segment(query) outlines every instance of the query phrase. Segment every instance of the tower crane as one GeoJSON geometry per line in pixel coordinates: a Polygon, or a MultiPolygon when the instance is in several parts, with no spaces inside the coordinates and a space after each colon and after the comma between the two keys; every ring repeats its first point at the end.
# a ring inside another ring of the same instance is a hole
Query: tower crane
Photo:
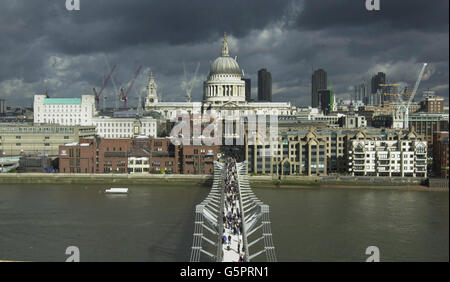
{"type": "Polygon", "coordinates": [[[95,97],[95,104],[97,111],[99,108],[99,103],[100,97],[107,84],[111,77],[117,65],[114,65],[108,75],[104,81],[103,85],[99,92],[96,91],[96,88],[93,88],[94,93],[95,97]]]}
{"type": "Polygon", "coordinates": [[[401,93],[404,92],[407,86],[405,83],[400,83],[399,92],[397,93],[400,101],[400,104],[397,109],[398,113],[403,112],[403,129],[408,129],[409,127],[409,109],[410,105],[416,94],[418,88],[423,77],[424,72],[428,64],[424,63],[422,67],[413,89],[412,92],[408,93],[409,97],[407,101],[404,101],[402,98],[401,93]]]}
{"type": "Polygon", "coordinates": [[[126,109],[127,109],[127,98],[139,74],[142,68],[140,65],[136,72],[130,85],[126,91],[125,93],[123,88],[120,89],[120,98],[122,102],[123,100],[123,108],[126,109]]]}
{"type": "Polygon", "coordinates": [[[197,75],[200,65],[200,63],[197,63],[197,64],[194,74],[190,80],[188,82],[186,68],[184,63],[183,61],[184,76],[184,80],[181,85],[181,88],[186,91],[185,99],[186,97],[186,102],[191,102],[191,94],[194,84],[197,80],[197,75]]]}
{"type": "Polygon", "coordinates": [[[420,83],[423,77],[425,69],[426,68],[428,64],[426,63],[424,63],[420,72],[419,75],[418,79],[417,79],[411,95],[410,96],[408,102],[406,106],[404,120],[404,129],[408,129],[409,111],[409,107],[416,94],[417,91],[420,83]]]}

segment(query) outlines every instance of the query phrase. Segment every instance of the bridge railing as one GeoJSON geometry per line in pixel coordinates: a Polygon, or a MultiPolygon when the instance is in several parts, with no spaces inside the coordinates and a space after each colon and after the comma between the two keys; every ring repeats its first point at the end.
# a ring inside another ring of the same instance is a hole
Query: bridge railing
{"type": "Polygon", "coordinates": [[[243,240],[245,252],[247,255],[249,261],[264,253],[266,254],[266,260],[269,262],[277,262],[276,255],[272,237],[269,206],[264,204],[256,197],[251,189],[248,179],[247,163],[243,162],[243,163],[238,164],[238,177],[241,197],[240,198],[242,211],[243,225],[243,232],[244,238],[243,240]],[[262,250],[256,247],[262,245],[262,250]]]}
{"type": "Polygon", "coordinates": [[[223,179],[223,172],[224,164],[217,162],[215,162],[214,178],[212,188],[207,197],[200,204],[196,205],[195,216],[195,220],[193,240],[190,258],[190,262],[200,262],[203,253],[211,260],[219,261],[221,257],[221,246],[220,241],[223,230],[222,218],[223,206],[223,191],[222,187],[223,179]]]}

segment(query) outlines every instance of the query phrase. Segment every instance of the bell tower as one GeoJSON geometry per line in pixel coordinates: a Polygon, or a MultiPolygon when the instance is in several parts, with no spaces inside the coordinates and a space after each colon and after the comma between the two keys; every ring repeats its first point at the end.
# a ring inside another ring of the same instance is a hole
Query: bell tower
{"type": "Polygon", "coordinates": [[[145,107],[153,106],[154,105],[158,103],[157,89],[157,85],[154,79],[153,73],[151,71],[149,81],[147,87],[147,96],[145,100],[145,107]]]}

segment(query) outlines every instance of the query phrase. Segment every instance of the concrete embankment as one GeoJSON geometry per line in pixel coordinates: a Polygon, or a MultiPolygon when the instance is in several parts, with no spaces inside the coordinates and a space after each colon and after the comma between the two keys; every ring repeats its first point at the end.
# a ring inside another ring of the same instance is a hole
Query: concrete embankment
{"type": "Polygon", "coordinates": [[[113,184],[121,185],[134,184],[143,184],[147,185],[151,184],[160,185],[183,185],[210,186],[212,183],[212,175],[186,175],[168,174],[164,175],[154,174],[144,174],[140,175],[132,174],[68,174],[60,173],[56,174],[40,173],[6,173],[4,174],[0,174],[0,184],[104,184],[109,186],[113,184]]]}
{"type": "MultiPolygon", "coordinates": [[[[56,174],[40,173],[5,173],[0,175],[0,184],[103,184],[108,186],[115,185],[176,185],[211,186],[213,179],[212,175],[154,174],[68,174],[60,173],[56,174]]],[[[361,177],[339,176],[310,177],[306,176],[282,176],[281,179],[267,175],[249,175],[249,182],[253,188],[263,187],[270,188],[322,188],[326,189],[343,188],[397,189],[404,190],[439,191],[448,191],[448,188],[436,187],[427,187],[425,179],[418,178],[384,177],[361,177]]]]}
{"type": "Polygon", "coordinates": [[[426,184],[427,182],[425,178],[378,177],[363,177],[341,176],[310,176],[283,176],[280,178],[273,177],[265,175],[257,175],[255,176],[249,176],[249,180],[253,188],[263,187],[268,188],[312,188],[335,189],[345,189],[349,188],[356,189],[389,189],[404,190],[427,191],[448,191],[448,188],[436,187],[428,187],[426,184]]]}

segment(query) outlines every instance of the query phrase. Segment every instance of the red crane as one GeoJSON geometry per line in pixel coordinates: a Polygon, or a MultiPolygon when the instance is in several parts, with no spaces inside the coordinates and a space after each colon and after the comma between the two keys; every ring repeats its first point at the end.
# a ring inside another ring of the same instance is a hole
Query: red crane
{"type": "Polygon", "coordinates": [[[134,84],[136,79],[140,72],[142,68],[142,66],[139,66],[130,85],[125,93],[124,92],[123,88],[120,89],[121,100],[125,103],[124,104],[123,108],[126,109],[127,109],[127,99],[128,95],[134,84]]]}
{"type": "Polygon", "coordinates": [[[96,88],[93,88],[94,93],[95,95],[95,99],[96,109],[100,108],[99,107],[99,102],[101,93],[102,93],[106,86],[109,80],[117,65],[114,65],[108,75],[104,81],[104,83],[100,91],[97,94],[96,88]]]}

